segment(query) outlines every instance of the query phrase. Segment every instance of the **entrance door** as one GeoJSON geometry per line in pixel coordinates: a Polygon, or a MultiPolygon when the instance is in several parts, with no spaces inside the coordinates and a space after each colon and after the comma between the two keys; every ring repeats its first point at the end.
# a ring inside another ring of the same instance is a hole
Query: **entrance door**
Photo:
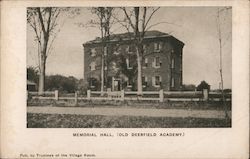
{"type": "Polygon", "coordinates": [[[114,80],[114,84],[113,82],[114,86],[114,90],[112,91],[120,91],[120,80],[114,80]]]}

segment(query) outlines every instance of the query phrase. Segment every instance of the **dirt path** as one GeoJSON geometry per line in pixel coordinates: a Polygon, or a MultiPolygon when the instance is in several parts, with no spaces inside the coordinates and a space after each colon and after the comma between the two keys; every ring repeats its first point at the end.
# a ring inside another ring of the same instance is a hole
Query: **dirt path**
{"type": "MultiPolygon", "coordinates": [[[[95,115],[116,116],[139,116],[160,117],[181,117],[208,118],[221,118],[221,119],[225,117],[224,112],[225,111],[217,110],[195,110],[173,109],[158,109],[126,108],[107,108],[99,107],[101,108],[77,107],[62,107],[40,106],[28,106],[27,108],[27,112],[30,113],[34,113],[55,114],[68,114],[89,115],[95,115]]],[[[231,112],[228,113],[231,114],[231,112]]]]}

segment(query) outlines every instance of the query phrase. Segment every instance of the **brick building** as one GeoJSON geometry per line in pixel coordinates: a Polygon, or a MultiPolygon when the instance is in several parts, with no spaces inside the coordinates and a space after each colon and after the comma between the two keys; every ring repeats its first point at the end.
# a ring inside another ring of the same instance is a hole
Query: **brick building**
{"type": "MultiPolygon", "coordinates": [[[[101,76],[103,71],[104,83],[104,89],[111,88],[112,91],[118,91],[122,89],[129,90],[136,90],[137,71],[136,54],[135,55],[136,48],[131,38],[131,34],[127,33],[122,34],[111,35],[110,38],[103,43],[100,38],[87,42],[83,44],[84,50],[84,79],[90,90],[100,90],[101,84],[101,76]]],[[[179,90],[182,85],[182,52],[184,43],[169,34],[157,31],[147,31],[143,43],[142,75],[143,90],[158,90],[162,89],[166,91],[171,90],[179,90]]]]}

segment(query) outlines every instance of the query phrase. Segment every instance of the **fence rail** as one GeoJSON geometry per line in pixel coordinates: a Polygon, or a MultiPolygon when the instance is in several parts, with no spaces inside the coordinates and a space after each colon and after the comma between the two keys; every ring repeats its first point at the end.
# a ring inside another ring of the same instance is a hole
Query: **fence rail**
{"type": "MultiPolygon", "coordinates": [[[[146,91],[142,92],[142,95],[138,96],[138,92],[136,91],[109,91],[111,90],[100,92],[102,91],[94,91],[88,90],[87,92],[87,96],[85,97],[79,96],[79,94],[78,93],[70,94],[70,96],[66,96],[63,94],[59,96],[59,94],[58,90],[54,91],[50,91],[44,92],[41,94],[44,96],[39,96],[39,92],[28,92],[26,97],[31,98],[29,97],[30,95],[32,99],[38,99],[59,100],[74,100],[77,104],[78,100],[118,100],[122,101],[126,100],[141,101],[157,101],[161,102],[166,101],[209,101],[207,100],[216,101],[221,101],[222,97],[220,92],[208,92],[207,90],[199,91],[162,91],[164,90],[156,91],[146,91]]],[[[230,101],[231,99],[231,93],[226,93],[225,96],[226,101],[230,101]]]]}

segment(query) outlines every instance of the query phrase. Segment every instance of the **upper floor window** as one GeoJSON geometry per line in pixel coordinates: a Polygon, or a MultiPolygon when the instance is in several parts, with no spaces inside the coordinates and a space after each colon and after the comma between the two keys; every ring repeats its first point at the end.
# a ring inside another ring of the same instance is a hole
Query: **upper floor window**
{"type": "Polygon", "coordinates": [[[114,52],[112,52],[116,55],[120,54],[121,50],[121,48],[118,44],[114,46],[114,52]]]}
{"type": "Polygon", "coordinates": [[[91,62],[89,67],[90,67],[91,72],[92,71],[96,70],[96,63],[95,62],[91,62]]]}
{"type": "Polygon", "coordinates": [[[126,59],[127,70],[128,69],[132,69],[132,67],[131,60],[132,62],[131,56],[128,56],[126,59]]]}
{"type": "Polygon", "coordinates": [[[174,77],[172,77],[171,82],[171,87],[175,87],[175,81],[174,77]]]}
{"type": "Polygon", "coordinates": [[[105,46],[104,49],[104,56],[107,56],[107,46],[105,46]]]}
{"type": "Polygon", "coordinates": [[[146,53],[147,49],[147,45],[145,44],[143,44],[143,52],[146,53]]]}
{"type": "Polygon", "coordinates": [[[175,67],[175,61],[174,57],[172,57],[171,64],[171,68],[174,69],[175,67]]]}
{"type": "Polygon", "coordinates": [[[160,57],[155,57],[153,61],[153,67],[156,68],[160,68],[161,66],[161,62],[160,57]]]}
{"type": "Polygon", "coordinates": [[[143,63],[143,67],[148,67],[148,58],[144,58],[143,63]]]}
{"type": "Polygon", "coordinates": [[[155,43],[154,44],[154,51],[158,51],[157,52],[161,50],[162,48],[162,43],[161,42],[157,42],[155,43]]]}
{"type": "Polygon", "coordinates": [[[136,49],[134,45],[129,45],[126,50],[128,53],[132,53],[136,51],[136,49]]]}
{"type": "Polygon", "coordinates": [[[119,69],[116,63],[117,62],[112,62],[112,69],[117,72],[119,69]]]}
{"type": "Polygon", "coordinates": [[[95,48],[91,48],[90,53],[92,57],[96,56],[96,49],[95,48]]]}
{"type": "Polygon", "coordinates": [[[161,76],[153,76],[152,79],[152,85],[155,87],[160,87],[162,81],[161,76]]]}

